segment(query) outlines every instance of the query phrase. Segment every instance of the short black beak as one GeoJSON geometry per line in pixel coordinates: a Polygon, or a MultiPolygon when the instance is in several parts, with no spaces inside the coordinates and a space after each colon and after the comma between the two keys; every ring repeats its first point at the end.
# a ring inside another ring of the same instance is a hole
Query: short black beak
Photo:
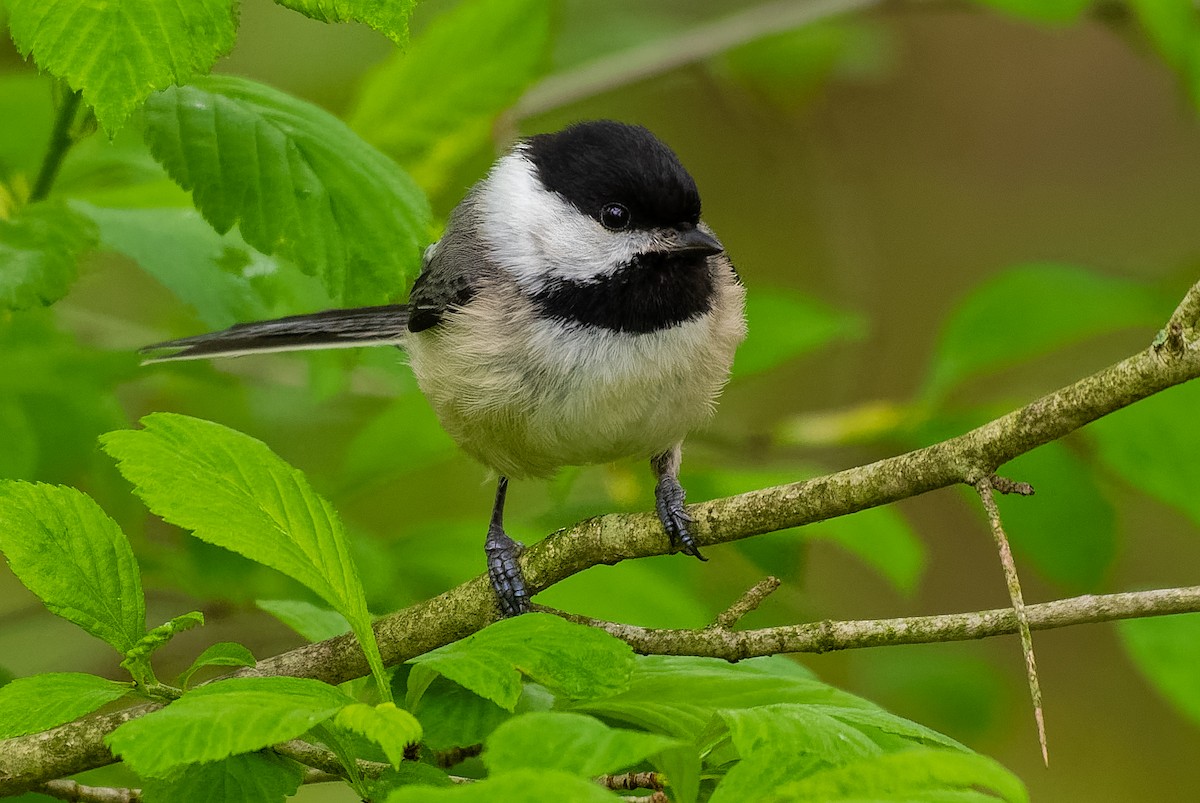
{"type": "Polygon", "coordinates": [[[699,255],[707,256],[722,253],[724,249],[720,242],[712,235],[696,227],[682,229],[676,229],[666,248],[672,253],[699,255]]]}

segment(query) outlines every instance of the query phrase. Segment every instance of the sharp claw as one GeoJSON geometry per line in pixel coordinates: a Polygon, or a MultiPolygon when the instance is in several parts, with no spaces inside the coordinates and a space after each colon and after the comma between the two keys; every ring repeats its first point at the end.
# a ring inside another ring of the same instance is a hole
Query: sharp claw
{"type": "Polygon", "coordinates": [[[521,569],[517,559],[524,549],[522,544],[513,540],[502,530],[496,527],[491,527],[485,545],[489,578],[496,595],[501,615],[506,618],[528,612],[530,608],[529,596],[521,569]]]}

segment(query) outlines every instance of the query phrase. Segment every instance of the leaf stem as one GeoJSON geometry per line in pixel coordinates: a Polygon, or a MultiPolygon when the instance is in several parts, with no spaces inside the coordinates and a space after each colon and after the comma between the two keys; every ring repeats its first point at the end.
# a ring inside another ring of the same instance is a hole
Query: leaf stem
{"type": "Polygon", "coordinates": [[[28,199],[31,203],[43,200],[48,196],[64,159],[67,153],[76,140],[71,131],[81,100],[81,92],[72,90],[64,98],[58,109],[55,121],[48,144],[47,151],[28,199]]]}

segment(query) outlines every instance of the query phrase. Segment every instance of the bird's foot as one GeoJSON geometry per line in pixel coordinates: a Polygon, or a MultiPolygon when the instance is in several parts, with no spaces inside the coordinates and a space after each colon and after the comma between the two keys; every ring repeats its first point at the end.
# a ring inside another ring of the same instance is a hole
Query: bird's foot
{"type": "Polygon", "coordinates": [[[672,544],[685,553],[704,561],[708,560],[700,552],[688,525],[694,521],[684,508],[685,492],[676,477],[670,474],[663,474],[659,479],[655,490],[657,514],[672,544]]]}
{"type": "Polygon", "coordinates": [[[502,528],[493,524],[489,529],[485,545],[489,578],[497,597],[501,615],[506,618],[528,612],[530,608],[530,600],[522,571],[518,559],[524,548],[523,544],[514,540],[506,534],[502,528]]]}

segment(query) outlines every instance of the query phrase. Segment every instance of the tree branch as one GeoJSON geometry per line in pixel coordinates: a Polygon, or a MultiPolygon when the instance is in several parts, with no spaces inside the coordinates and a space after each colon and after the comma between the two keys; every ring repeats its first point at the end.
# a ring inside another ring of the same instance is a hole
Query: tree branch
{"type": "MultiPolygon", "coordinates": [[[[1189,290],[1171,322],[1182,332],[1176,348],[1158,344],[960,436],[901,455],[805,481],[755,491],[689,506],[694,535],[700,546],[710,546],[845,515],[957,484],[974,484],[996,472],[1000,465],[1112,412],[1200,375],[1200,344],[1194,334],[1200,312],[1200,282],[1189,290]]],[[[1014,613],[1006,610],[864,623],[825,622],[770,632],[764,644],[748,640],[756,631],[662,631],[652,646],[638,640],[638,628],[617,633],[638,648],[669,654],[715,655],[731,659],[776,653],[957,640],[1015,632],[1014,613]]],[[[592,566],[669,553],[674,550],[653,513],[599,516],[555,533],[526,550],[520,560],[531,592],[536,593],[592,566]]],[[[0,750],[0,794],[25,791],[42,782],[115,761],[101,740],[117,726],[158,706],[144,705],[112,713],[93,715],[48,731],[5,741],[0,750]]],[[[442,595],[379,619],[374,626],[385,663],[391,666],[472,634],[498,618],[493,593],[483,574],[442,595]]],[[[1200,610],[1200,589],[1193,588],[1085,598],[1027,607],[1032,628],[1200,610]]],[[[287,675],[314,678],[335,684],[366,675],[368,666],[354,637],[345,635],[269,658],[236,675],[287,675]]]]}
{"type": "MultiPolygon", "coordinates": [[[[824,621],[743,631],[730,631],[713,628],[697,630],[652,629],[557,612],[568,620],[601,628],[630,644],[637,653],[649,655],[683,655],[718,658],[730,661],[787,653],[821,653],[862,648],[975,640],[1018,633],[1019,623],[1012,607],[983,611],[874,620],[824,621]]],[[[1077,625],[1156,616],[1200,612],[1200,586],[1084,596],[1025,606],[1031,630],[1048,630],[1077,625]]]]}

